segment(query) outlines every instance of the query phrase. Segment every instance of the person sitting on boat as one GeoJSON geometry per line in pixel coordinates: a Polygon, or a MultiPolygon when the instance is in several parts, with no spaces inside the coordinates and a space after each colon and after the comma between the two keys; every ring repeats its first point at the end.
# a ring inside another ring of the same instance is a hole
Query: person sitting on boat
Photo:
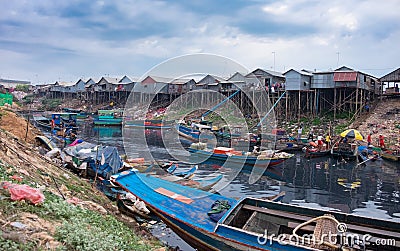
{"type": "Polygon", "coordinates": [[[329,134],[328,134],[325,139],[326,145],[327,143],[327,148],[330,148],[331,140],[331,138],[329,134]]]}
{"type": "Polygon", "coordinates": [[[317,138],[317,140],[318,150],[322,150],[324,144],[323,139],[323,138],[320,134],[317,138]]]}
{"type": "Polygon", "coordinates": [[[300,142],[302,135],[302,130],[303,130],[301,126],[298,128],[298,133],[297,142],[300,142]]]}
{"type": "Polygon", "coordinates": [[[308,133],[308,138],[306,139],[313,141],[313,138],[314,134],[313,136],[314,131],[313,133],[313,128],[310,128],[309,135],[308,133]]]}
{"type": "Polygon", "coordinates": [[[253,149],[252,153],[257,156],[258,155],[260,155],[260,148],[258,146],[254,146],[253,149]]]}

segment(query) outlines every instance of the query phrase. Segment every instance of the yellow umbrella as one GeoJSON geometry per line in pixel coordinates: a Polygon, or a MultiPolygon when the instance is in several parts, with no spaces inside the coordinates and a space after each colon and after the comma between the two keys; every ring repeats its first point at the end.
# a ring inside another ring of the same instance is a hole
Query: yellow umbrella
{"type": "Polygon", "coordinates": [[[353,138],[357,140],[363,140],[364,138],[362,134],[357,130],[353,129],[350,129],[346,130],[339,135],[342,137],[344,137],[353,138]]]}

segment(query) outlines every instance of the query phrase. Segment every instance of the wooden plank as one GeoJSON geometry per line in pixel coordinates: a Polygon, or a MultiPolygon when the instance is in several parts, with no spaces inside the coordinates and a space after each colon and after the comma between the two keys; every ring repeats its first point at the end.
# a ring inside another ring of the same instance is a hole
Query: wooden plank
{"type": "Polygon", "coordinates": [[[155,191],[170,198],[177,200],[186,204],[189,204],[193,202],[193,200],[189,198],[184,196],[160,187],[160,188],[155,189],[155,191]]]}
{"type": "Polygon", "coordinates": [[[246,222],[242,229],[247,230],[247,227],[248,229],[250,223],[254,218],[258,212],[256,211],[255,210],[246,222]]]}

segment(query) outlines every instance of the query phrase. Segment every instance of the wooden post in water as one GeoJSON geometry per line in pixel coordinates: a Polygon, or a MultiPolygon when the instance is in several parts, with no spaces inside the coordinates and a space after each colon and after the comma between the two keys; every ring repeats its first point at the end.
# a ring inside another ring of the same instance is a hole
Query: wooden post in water
{"type": "MultiPolygon", "coordinates": [[[[317,90],[314,90],[314,116],[317,116],[318,107],[317,106],[317,90]]],[[[320,91],[321,90],[318,90],[318,94],[320,91]]],[[[319,103],[320,105],[320,102],[319,103]]]]}
{"type": "Polygon", "coordinates": [[[300,122],[301,110],[301,92],[299,89],[298,102],[298,110],[299,108],[298,113],[298,123],[300,122]]]}
{"type": "Polygon", "coordinates": [[[288,122],[288,100],[289,94],[288,96],[289,91],[286,92],[285,109],[286,108],[285,113],[286,117],[285,115],[285,121],[288,122]]]}
{"type": "Polygon", "coordinates": [[[336,102],[336,85],[335,83],[334,90],[334,120],[336,120],[336,105],[337,107],[336,102]]]}

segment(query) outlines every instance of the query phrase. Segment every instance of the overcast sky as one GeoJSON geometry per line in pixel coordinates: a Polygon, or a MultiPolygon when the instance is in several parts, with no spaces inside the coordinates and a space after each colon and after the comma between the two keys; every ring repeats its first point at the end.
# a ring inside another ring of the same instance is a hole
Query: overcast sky
{"type": "Polygon", "coordinates": [[[131,0],[109,1],[76,0],[62,1],[46,0],[30,1],[19,1],[0,0],[0,78],[27,80],[37,83],[51,83],[59,80],[76,82],[80,77],[123,76],[140,76],[156,65],[170,58],[193,53],[207,53],[220,55],[234,60],[251,70],[258,68],[268,69],[283,72],[289,69],[329,70],[344,65],[375,76],[380,77],[400,67],[400,0],[338,0],[322,1],[290,0],[268,1],[219,1],[213,0],[165,1],[131,0]]]}

